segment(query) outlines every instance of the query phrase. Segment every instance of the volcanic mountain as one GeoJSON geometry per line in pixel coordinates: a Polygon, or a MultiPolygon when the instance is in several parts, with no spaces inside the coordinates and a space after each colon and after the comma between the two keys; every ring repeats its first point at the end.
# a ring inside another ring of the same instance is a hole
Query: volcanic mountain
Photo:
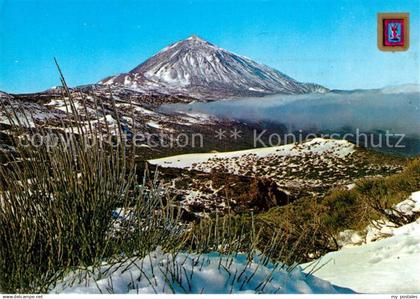
{"type": "Polygon", "coordinates": [[[296,94],[329,91],[325,88],[316,84],[299,82],[272,68],[255,62],[248,58],[234,54],[193,35],[186,39],[173,44],[165,48],[129,72],[105,78],[98,84],[118,85],[135,90],[149,92],[154,91],[174,95],[184,95],[202,99],[214,99],[253,96],[261,96],[280,93],[287,94],[296,94]]]}

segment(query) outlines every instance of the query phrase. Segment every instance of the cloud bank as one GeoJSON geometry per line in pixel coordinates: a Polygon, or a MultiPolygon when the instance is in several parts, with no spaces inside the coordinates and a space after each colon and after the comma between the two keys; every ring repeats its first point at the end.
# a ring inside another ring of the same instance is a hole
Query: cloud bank
{"type": "Polygon", "coordinates": [[[267,121],[285,125],[290,131],[301,130],[321,131],[326,130],[341,131],[345,128],[366,131],[388,130],[392,133],[403,134],[420,139],[420,91],[412,86],[404,89],[395,88],[376,90],[345,92],[333,92],[326,94],[289,95],[277,95],[261,98],[249,98],[234,100],[227,100],[205,103],[201,103],[166,105],[162,109],[167,112],[183,111],[204,113],[224,118],[240,120],[246,122],[256,122],[267,121]]]}

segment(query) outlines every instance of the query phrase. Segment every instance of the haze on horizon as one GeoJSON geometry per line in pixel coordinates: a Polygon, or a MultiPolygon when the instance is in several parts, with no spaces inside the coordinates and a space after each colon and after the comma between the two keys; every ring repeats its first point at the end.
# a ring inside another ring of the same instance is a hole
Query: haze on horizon
{"type": "Polygon", "coordinates": [[[369,1],[286,0],[210,1],[193,0],[186,2],[179,0],[151,1],[116,1],[42,0],[38,1],[18,0],[12,1],[0,0],[0,90],[13,93],[42,91],[60,83],[52,58],[57,56],[70,86],[94,83],[107,76],[127,72],[166,46],[194,34],[218,46],[274,68],[299,81],[317,83],[331,89],[367,89],[411,83],[420,83],[419,70],[420,0],[406,0],[383,3],[379,0],[369,1]],[[385,53],[378,50],[376,44],[376,13],[390,11],[410,13],[411,43],[408,52],[385,53]]]}

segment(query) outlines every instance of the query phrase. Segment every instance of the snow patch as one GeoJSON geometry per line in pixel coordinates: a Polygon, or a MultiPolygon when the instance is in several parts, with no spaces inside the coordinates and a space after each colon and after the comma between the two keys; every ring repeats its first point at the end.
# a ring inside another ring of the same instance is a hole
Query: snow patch
{"type": "Polygon", "coordinates": [[[158,123],[154,121],[150,121],[146,123],[147,125],[153,128],[160,129],[161,127],[162,126],[158,123]]]}
{"type": "MultiPolygon", "coordinates": [[[[339,251],[331,252],[314,262],[301,265],[307,273],[316,270],[313,274],[337,285],[350,288],[357,292],[370,293],[420,293],[420,258],[420,218],[414,222],[398,227],[394,224],[385,220],[377,220],[374,226],[370,225],[366,228],[367,234],[364,239],[359,232],[348,230],[340,233],[341,241],[348,244],[339,251]]],[[[420,190],[411,194],[409,198],[394,206],[394,209],[406,215],[411,215],[420,209],[420,190]]]]}
{"type": "Polygon", "coordinates": [[[247,255],[239,254],[231,257],[214,252],[200,255],[194,254],[179,253],[175,256],[171,254],[165,253],[158,249],[142,259],[131,259],[125,262],[112,265],[105,264],[99,269],[92,271],[80,271],[69,274],[50,291],[50,293],[128,293],[132,294],[161,293],[186,293],[203,294],[254,293],[351,293],[349,289],[336,288],[328,282],[311,275],[306,275],[299,266],[289,273],[279,266],[270,263],[263,265],[261,256],[255,256],[249,265],[247,255]],[[180,277],[176,282],[171,273],[180,277]]]}
{"type": "Polygon", "coordinates": [[[258,88],[249,87],[248,90],[252,91],[263,92],[267,92],[265,90],[258,88]]]}
{"type": "Polygon", "coordinates": [[[368,293],[420,293],[420,222],[418,219],[416,222],[406,225],[394,230],[394,236],[374,242],[354,247],[346,247],[338,251],[329,253],[316,262],[302,265],[307,273],[319,267],[321,267],[313,274],[336,285],[349,288],[357,292],[368,293]]]}
{"type": "Polygon", "coordinates": [[[156,114],[156,113],[150,110],[137,106],[139,107],[135,107],[134,110],[143,114],[150,115],[152,115],[156,114]]]}
{"type": "Polygon", "coordinates": [[[164,167],[185,168],[189,168],[198,163],[204,163],[211,159],[224,159],[235,158],[247,155],[255,155],[258,157],[266,157],[270,155],[285,156],[297,156],[307,153],[311,153],[321,155],[328,153],[329,154],[342,158],[354,152],[354,144],[344,140],[340,140],[317,138],[316,138],[301,144],[290,144],[279,146],[263,148],[258,148],[247,150],[218,153],[188,154],[168,157],[159,159],[149,160],[149,163],[164,167]]]}

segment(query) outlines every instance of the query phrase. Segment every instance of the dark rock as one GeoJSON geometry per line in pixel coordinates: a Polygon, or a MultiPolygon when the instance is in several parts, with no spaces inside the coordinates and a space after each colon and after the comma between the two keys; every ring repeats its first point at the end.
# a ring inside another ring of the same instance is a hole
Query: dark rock
{"type": "Polygon", "coordinates": [[[266,178],[258,178],[234,175],[216,171],[212,171],[211,176],[213,187],[217,188],[224,187],[218,192],[226,196],[227,199],[232,200],[238,204],[235,210],[251,209],[257,211],[264,211],[276,206],[282,206],[290,203],[291,199],[287,193],[281,190],[273,180],[266,178]]]}
{"type": "MultiPolygon", "coordinates": [[[[200,218],[192,212],[189,211],[184,208],[180,208],[180,220],[184,222],[195,222],[199,220],[200,218]]],[[[178,210],[174,210],[176,211],[175,213],[177,216],[178,210]]]]}
{"type": "Polygon", "coordinates": [[[257,211],[264,211],[276,206],[281,206],[286,205],[290,203],[290,199],[287,193],[280,190],[275,182],[269,179],[265,178],[255,178],[252,182],[249,189],[248,193],[242,195],[238,197],[237,201],[257,211]]]}

